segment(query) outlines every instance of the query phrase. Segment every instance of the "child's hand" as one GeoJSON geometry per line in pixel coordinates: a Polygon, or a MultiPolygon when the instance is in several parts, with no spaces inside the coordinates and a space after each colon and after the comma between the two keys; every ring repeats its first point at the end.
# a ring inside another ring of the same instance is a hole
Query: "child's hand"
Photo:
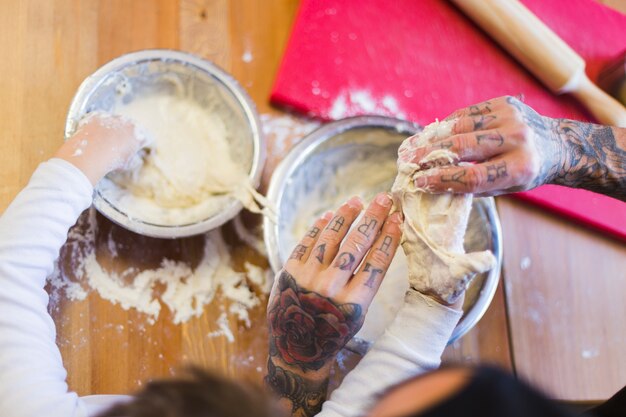
{"type": "Polygon", "coordinates": [[[88,178],[94,186],[108,173],[117,169],[124,168],[130,161],[140,148],[146,145],[148,141],[148,135],[129,120],[124,117],[97,112],[89,114],[80,122],[76,133],[56,152],[55,157],[63,159],[78,167],[88,178]]]}

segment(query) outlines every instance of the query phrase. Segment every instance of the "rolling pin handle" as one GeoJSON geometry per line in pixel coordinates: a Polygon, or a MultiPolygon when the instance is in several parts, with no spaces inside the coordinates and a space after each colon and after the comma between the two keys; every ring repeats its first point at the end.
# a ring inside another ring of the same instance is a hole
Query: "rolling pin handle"
{"type": "Polygon", "coordinates": [[[580,102],[584,104],[599,123],[612,126],[626,128],[626,109],[622,104],[602,90],[598,86],[591,82],[587,76],[583,75],[580,80],[579,85],[571,92],[580,102]]]}

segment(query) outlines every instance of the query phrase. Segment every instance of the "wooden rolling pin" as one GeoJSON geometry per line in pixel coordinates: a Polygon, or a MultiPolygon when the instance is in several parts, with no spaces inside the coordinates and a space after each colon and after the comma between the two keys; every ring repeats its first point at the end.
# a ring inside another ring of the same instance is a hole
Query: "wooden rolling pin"
{"type": "Polygon", "coordinates": [[[570,93],[580,101],[601,124],[626,127],[626,108],[620,103],[602,90],[589,79],[585,72],[585,62],[579,55],[523,5],[517,0],[450,0],[462,11],[520,62],[552,91],[557,94],[570,93]]]}

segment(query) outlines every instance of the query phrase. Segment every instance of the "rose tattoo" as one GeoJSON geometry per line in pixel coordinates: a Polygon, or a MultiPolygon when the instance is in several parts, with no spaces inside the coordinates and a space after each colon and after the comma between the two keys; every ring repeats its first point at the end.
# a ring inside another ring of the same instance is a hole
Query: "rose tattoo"
{"type": "Polygon", "coordinates": [[[351,303],[337,304],[331,299],[299,287],[292,276],[284,270],[279,276],[278,291],[271,303],[268,310],[268,320],[270,328],[270,356],[278,356],[285,364],[296,366],[303,370],[318,370],[340,351],[346,343],[358,330],[362,322],[362,310],[360,305],[351,303]]]}

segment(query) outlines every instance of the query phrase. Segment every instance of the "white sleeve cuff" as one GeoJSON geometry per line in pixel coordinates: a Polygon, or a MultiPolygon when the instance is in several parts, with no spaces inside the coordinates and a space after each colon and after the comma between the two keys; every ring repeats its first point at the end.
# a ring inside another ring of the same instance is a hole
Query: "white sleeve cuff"
{"type": "Polygon", "coordinates": [[[396,384],[410,377],[435,369],[439,366],[441,355],[455,327],[462,315],[462,312],[446,307],[423,295],[414,291],[408,291],[405,297],[405,303],[392,323],[352,372],[347,375],[339,388],[333,392],[330,399],[324,403],[320,416],[353,417],[364,415],[371,407],[379,394],[396,384]]]}

